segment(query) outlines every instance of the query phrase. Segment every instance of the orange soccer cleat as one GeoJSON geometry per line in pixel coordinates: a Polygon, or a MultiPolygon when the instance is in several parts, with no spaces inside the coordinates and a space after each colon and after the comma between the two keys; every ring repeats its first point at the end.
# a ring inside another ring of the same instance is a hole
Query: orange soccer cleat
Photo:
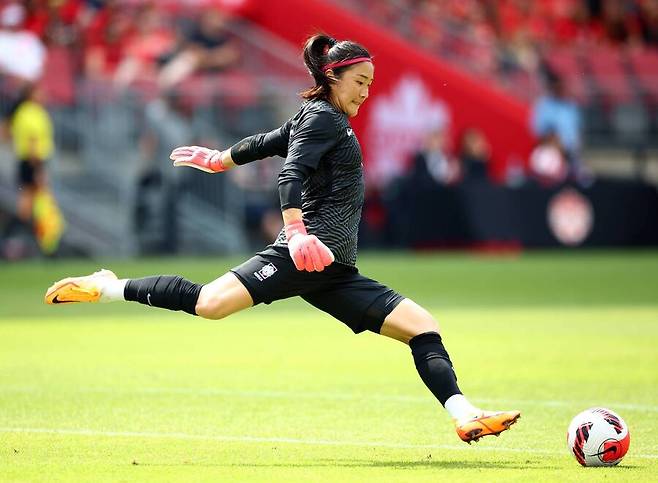
{"type": "Polygon", "coordinates": [[[472,440],[476,442],[482,437],[492,435],[498,436],[502,432],[508,430],[520,417],[520,411],[504,411],[498,412],[488,411],[484,411],[472,417],[466,418],[456,422],[456,432],[461,439],[470,444],[472,440]]]}
{"type": "Polygon", "coordinates": [[[101,296],[102,278],[118,279],[113,272],[103,269],[99,271],[87,276],[66,278],[55,283],[48,289],[45,298],[45,304],[55,304],[85,302],[98,302],[101,296]]]}

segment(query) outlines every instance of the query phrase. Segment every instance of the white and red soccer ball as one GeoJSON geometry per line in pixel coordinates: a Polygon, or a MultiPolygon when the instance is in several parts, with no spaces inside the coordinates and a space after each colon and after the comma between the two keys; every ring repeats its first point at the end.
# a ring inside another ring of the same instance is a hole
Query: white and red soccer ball
{"type": "Polygon", "coordinates": [[[613,466],[618,464],[628,451],[630,440],[630,434],[627,425],[619,415],[609,409],[601,408],[590,408],[574,417],[569,426],[567,434],[568,449],[582,466],[613,466]]]}

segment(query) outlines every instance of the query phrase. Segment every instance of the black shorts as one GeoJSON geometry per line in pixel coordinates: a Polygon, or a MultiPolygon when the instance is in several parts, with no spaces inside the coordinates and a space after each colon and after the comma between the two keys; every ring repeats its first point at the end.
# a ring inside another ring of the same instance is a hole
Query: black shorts
{"type": "Polygon", "coordinates": [[[40,175],[43,168],[43,163],[34,163],[28,160],[20,160],[18,164],[17,182],[19,187],[36,187],[40,175]]]}
{"type": "Polygon", "coordinates": [[[376,281],[362,276],[356,268],[336,263],[330,265],[321,272],[310,272],[297,270],[286,247],[269,247],[249,260],[231,270],[241,281],[249,292],[255,305],[298,296],[317,308],[331,315],[345,324],[356,334],[368,330],[378,333],[385,319],[404,298],[395,291],[376,281]]]}

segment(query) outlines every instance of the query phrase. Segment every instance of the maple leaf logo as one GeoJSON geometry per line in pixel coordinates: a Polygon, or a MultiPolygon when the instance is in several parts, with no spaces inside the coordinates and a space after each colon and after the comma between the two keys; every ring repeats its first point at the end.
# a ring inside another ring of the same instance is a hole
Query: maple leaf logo
{"type": "Polygon", "coordinates": [[[403,173],[406,168],[410,154],[421,147],[423,139],[428,131],[442,128],[449,124],[451,116],[448,106],[441,100],[434,97],[424,81],[420,77],[408,75],[401,78],[388,95],[380,94],[371,101],[372,105],[369,121],[365,134],[369,159],[367,174],[374,184],[382,186],[395,177],[403,173]]]}

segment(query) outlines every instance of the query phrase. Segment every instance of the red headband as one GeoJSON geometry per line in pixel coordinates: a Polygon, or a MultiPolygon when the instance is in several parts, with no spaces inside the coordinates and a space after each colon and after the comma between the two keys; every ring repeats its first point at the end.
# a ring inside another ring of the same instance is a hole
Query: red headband
{"type": "Polygon", "coordinates": [[[323,72],[326,72],[327,70],[350,65],[362,62],[372,62],[372,59],[368,57],[358,57],[338,62],[332,63],[325,65],[322,69],[323,72]]]}

